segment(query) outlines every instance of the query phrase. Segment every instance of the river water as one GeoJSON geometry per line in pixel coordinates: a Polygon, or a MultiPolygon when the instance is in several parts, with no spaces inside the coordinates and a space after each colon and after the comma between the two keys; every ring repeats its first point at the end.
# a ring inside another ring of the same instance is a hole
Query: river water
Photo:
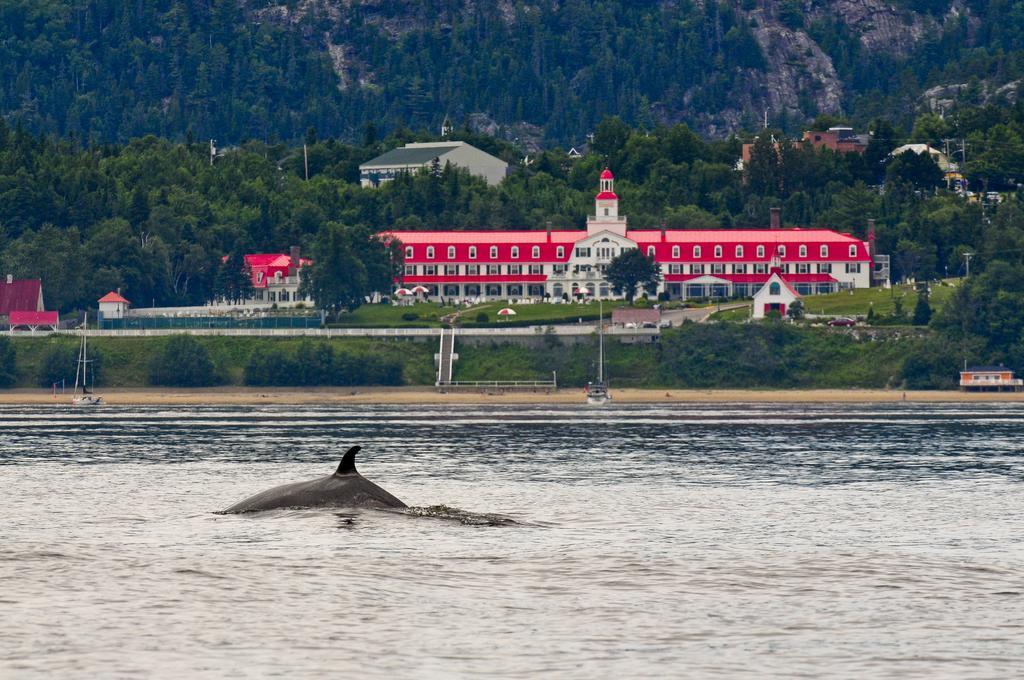
{"type": "Polygon", "coordinates": [[[0,677],[80,677],[498,678],[777,677],[1005,678],[1024,674],[1024,404],[734,405],[657,406],[319,407],[108,407],[88,412],[59,407],[0,407],[0,677]],[[360,444],[359,471],[412,506],[459,509],[414,516],[381,511],[281,510],[236,517],[213,512],[272,485],[330,474],[350,444],[360,444]],[[516,523],[485,521],[495,513],[516,523]]]}

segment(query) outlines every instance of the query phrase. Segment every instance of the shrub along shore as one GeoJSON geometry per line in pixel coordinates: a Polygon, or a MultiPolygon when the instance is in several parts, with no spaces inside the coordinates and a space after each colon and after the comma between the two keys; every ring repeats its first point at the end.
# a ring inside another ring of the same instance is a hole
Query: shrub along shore
{"type": "MultiPolygon", "coordinates": [[[[664,331],[658,343],[630,345],[606,342],[606,371],[613,387],[665,389],[955,389],[963,349],[924,329],[888,329],[882,332],[809,328],[779,323],[746,325],[722,324],[688,324],[664,331]]],[[[240,386],[312,387],[317,386],[433,386],[435,343],[402,339],[333,339],[194,336],[180,335],[138,338],[95,338],[90,344],[90,356],[96,360],[96,387],[126,388],[240,386]]],[[[565,344],[556,336],[543,335],[528,346],[513,343],[459,344],[455,373],[456,380],[549,380],[555,370],[560,387],[582,386],[596,375],[596,337],[589,342],[565,344]]],[[[74,381],[78,340],[65,335],[39,338],[0,338],[0,387],[47,388],[63,380],[68,390],[74,381]]]]}

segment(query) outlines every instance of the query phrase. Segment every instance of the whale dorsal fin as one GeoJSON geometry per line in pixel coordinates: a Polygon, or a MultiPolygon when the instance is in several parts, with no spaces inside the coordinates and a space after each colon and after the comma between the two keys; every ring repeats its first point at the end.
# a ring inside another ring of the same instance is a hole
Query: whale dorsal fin
{"type": "Polygon", "coordinates": [[[355,465],[355,457],[362,447],[358,446],[353,446],[345,453],[337,469],[335,474],[341,475],[346,474],[352,474],[357,472],[355,465]]]}

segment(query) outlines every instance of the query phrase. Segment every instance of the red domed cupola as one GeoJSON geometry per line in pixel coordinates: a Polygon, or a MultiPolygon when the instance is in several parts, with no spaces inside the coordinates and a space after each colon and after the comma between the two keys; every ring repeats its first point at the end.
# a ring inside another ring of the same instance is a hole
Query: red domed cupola
{"type": "Polygon", "coordinates": [[[600,175],[600,192],[595,198],[599,200],[618,200],[613,188],[614,180],[614,174],[606,167],[600,175]]]}

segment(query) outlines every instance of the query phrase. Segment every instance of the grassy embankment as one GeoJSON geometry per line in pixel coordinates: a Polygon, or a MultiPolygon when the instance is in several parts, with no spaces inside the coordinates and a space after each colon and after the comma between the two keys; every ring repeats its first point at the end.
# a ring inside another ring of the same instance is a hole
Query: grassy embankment
{"type": "MultiPolygon", "coordinates": [[[[897,285],[889,289],[877,287],[851,290],[824,295],[812,295],[803,297],[805,313],[814,315],[864,317],[873,309],[875,316],[880,320],[892,315],[895,311],[897,299],[901,300],[903,313],[908,318],[908,325],[919,297],[913,285],[897,285]]],[[[933,312],[941,308],[951,298],[959,283],[960,279],[949,279],[938,285],[932,285],[929,301],[933,312]]],[[[743,321],[750,317],[749,303],[746,307],[716,312],[710,319],[718,321],[743,321]]]]}
{"type": "MultiPolygon", "coordinates": [[[[90,353],[98,359],[98,384],[113,387],[141,387],[150,385],[150,366],[167,343],[168,337],[144,337],[112,338],[100,337],[90,341],[90,353]]],[[[436,350],[435,344],[402,340],[371,340],[359,338],[312,341],[317,344],[328,343],[336,352],[357,356],[371,356],[386,362],[401,364],[405,384],[434,384],[433,354],[436,350]]],[[[265,338],[246,336],[196,336],[196,340],[206,349],[213,364],[219,384],[240,385],[245,383],[245,367],[256,347],[279,349],[292,356],[304,341],[300,338],[265,338]]],[[[63,336],[50,336],[43,338],[18,338],[14,341],[18,378],[17,387],[42,387],[41,373],[48,354],[60,349],[73,354],[78,348],[78,338],[63,336]]],[[[74,380],[74,364],[64,370],[69,390],[74,380]]]]}
{"type": "MultiPolygon", "coordinates": [[[[663,388],[882,388],[902,385],[905,358],[927,351],[927,338],[908,336],[858,340],[851,334],[784,324],[690,324],[663,332],[660,344],[627,345],[611,340],[606,343],[606,370],[613,386],[663,388]]],[[[207,350],[220,384],[246,385],[246,367],[256,349],[279,351],[283,361],[299,361],[299,348],[330,346],[339,362],[341,357],[400,366],[402,385],[433,385],[435,343],[376,339],[319,339],[200,336],[195,339],[207,350]]],[[[596,376],[597,337],[580,344],[565,344],[554,335],[544,335],[535,347],[498,343],[476,346],[460,343],[455,371],[456,380],[548,380],[555,370],[561,386],[579,386],[596,376]]],[[[90,344],[99,360],[101,387],[149,387],[150,367],[168,342],[168,337],[139,338],[97,338],[90,344]]],[[[44,387],[40,378],[45,361],[56,347],[72,353],[78,344],[74,337],[16,338],[18,387],[44,387]]],[[[928,386],[944,387],[945,366],[938,366],[939,380],[928,386]]],[[[73,363],[64,370],[68,381],[73,380],[73,363]]]]}

